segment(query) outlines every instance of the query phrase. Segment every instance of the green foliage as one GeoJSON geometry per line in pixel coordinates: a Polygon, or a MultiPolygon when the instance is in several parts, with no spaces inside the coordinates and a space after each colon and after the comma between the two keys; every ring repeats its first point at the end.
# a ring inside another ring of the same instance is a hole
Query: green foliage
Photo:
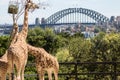
{"type": "Polygon", "coordinates": [[[51,53],[55,53],[57,49],[59,47],[58,43],[59,45],[59,39],[58,41],[59,37],[57,37],[57,34],[56,36],[52,29],[46,28],[45,30],[45,34],[44,39],[46,42],[46,44],[42,47],[45,49],[49,52],[51,53]]]}
{"type": "Polygon", "coordinates": [[[0,56],[1,56],[6,52],[4,51],[8,48],[9,40],[9,36],[0,36],[0,56]]]}
{"type": "MultiPolygon", "coordinates": [[[[25,70],[25,74],[27,75],[36,74],[37,72],[36,71],[36,67],[34,66],[35,67],[27,66],[27,68],[25,70]]],[[[25,77],[25,80],[37,80],[37,76],[35,77],[36,76],[31,76],[29,77],[25,77]]]]}
{"type": "Polygon", "coordinates": [[[44,30],[39,27],[35,27],[37,28],[31,29],[29,30],[27,39],[28,43],[34,46],[40,47],[44,45],[45,45],[46,41],[44,39],[45,34],[44,30]]]}
{"type": "Polygon", "coordinates": [[[104,34],[103,33],[99,34],[96,38],[95,36],[95,39],[92,40],[92,41],[94,45],[92,47],[92,52],[94,56],[97,60],[98,61],[119,61],[119,57],[118,57],[120,54],[119,52],[120,48],[119,50],[120,44],[120,37],[118,33],[116,34],[117,33],[104,34]]]}
{"type": "Polygon", "coordinates": [[[80,32],[78,32],[74,34],[73,37],[79,37],[84,38],[84,35],[80,32]]]}
{"type": "Polygon", "coordinates": [[[88,61],[90,56],[91,42],[88,40],[84,40],[86,39],[82,38],[78,37],[80,38],[72,38],[69,43],[69,48],[70,54],[73,58],[74,56],[74,61],[78,61],[76,60],[83,61],[88,61]]]}
{"type": "Polygon", "coordinates": [[[67,32],[61,32],[63,33],[58,33],[56,34],[65,38],[69,38],[70,36],[71,35],[67,32]]]}
{"type": "Polygon", "coordinates": [[[120,54],[120,35],[119,34],[111,33],[110,34],[106,34],[102,41],[101,46],[105,46],[104,49],[104,53],[103,53],[105,57],[106,55],[106,60],[111,61],[119,61],[120,59],[119,60],[120,56],[119,58],[120,54]]]}
{"type": "MultiPolygon", "coordinates": [[[[116,33],[107,34],[103,32],[101,32],[95,37],[91,39],[84,39],[84,37],[80,34],[82,33],[77,33],[73,35],[71,35],[67,33],[63,33],[55,34],[52,29],[50,29],[48,28],[44,30],[39,28],[35,28],[35,29],[29,31],[28,42],[31,44],[35,46],[43,47],[44,48],[49,52],[55,55],[57,58],[59,62],[74,62],[78,61],[83,62],[91,61],[89,62],[110,61],[119,61],[120,57],[119,58],[120,54],[120,36],[119,36],[120,34],[116,33]]],[[[92,64],[88,65],[82,65],[78,67],[78,72],[92,72],[96,71],[100,72],[104,70],[105,71],[112,71],[113,69],[113,67],[108,65],[97,65],[92,64]]],[[[91,80],[96,78],[97,79],[101,79],[99,80],[106,79],[111,79],[110,76],[106,76],[102,75],[96,76],[93,75],[89,76],[85,75],[85,76],[82,75],[77,77],[79,77],[79,79],[84,79],[86,80],[91,79],[91,80]]],[[[74,65],[61,65],[60,68],[59,73],[65,72],[66,73],[74,73],[74,65]]],[[[67,79],[64,77],[60,77],[60,80],[62,80],[67,79]]],[[[31,59],[35,57],[31,57],[30,61],[31,59]]],[[[68,77],[70,77],[69,75],[68,77]]],[[[70,79],[72,80],[72,78],[70,79]]]]}
{"type": "Polygon", "coordinates": [[[69,51],[67,48],[62,48],[58,50],[56,56],[59,62],[68,62],[73,61],[73,57],[70,56],[69,51]]]}
{"type": "Polygon", "coordinates": [[[48,28],[44,29],[46,30],[39,28],[41,27],[37,27],[31,30],[29,30],[28,37],[27,39],[28,43],[34,46],[41,47],[43,47],[46,51],[55,55],[58,48],[63,47],[65,42],[66,42],[66,39],[65,38],[61,38],[63,37],[61,36],[56,35],[52,29],[48,28]]]}
{"type": "Polygon", "coordinates": [[[99,27],[95,27],[94,31],[95,33],[99,33],[101,31],[99,27]]]}
{"type": "Polygon", "coordinates": [[[91,39],[92,44],[91,53],[93,58],[92,61],[101,61],[100,57],[101,59],[100,55],[101,57],[100,51],[101,53],[100,47],[102,49],[104,47],[101,47],[102,39],[103,39],[105,35],[106,34],[102,32],[98,34],[95,38],[91,39]]]}

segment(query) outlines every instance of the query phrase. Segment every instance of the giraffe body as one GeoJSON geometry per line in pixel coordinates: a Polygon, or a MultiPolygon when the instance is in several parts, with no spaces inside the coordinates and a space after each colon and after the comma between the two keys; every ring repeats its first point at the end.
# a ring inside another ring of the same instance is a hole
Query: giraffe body
{"type": "Polygon", "coordinates": [[[8,63],[7,56],[7,49],[6,52],[0,59],[0,80],[6,80],[6,76],[8,72],[9,78],[8,76],[9,80],[11,80],[11,76],[12,68],[8,63]]]}
{"type": "Polygon", "coordinates": [[[6,80],[7,69],[8,65],[6,62],[0,60],[0,80],[6,80]]]}
{"type": "Polygon", "coordinates": [[[0,59],[0,80],[6,80],[6,76],[8,68],[7,58],[6,54],[7,56],[6,52],[0,59]]]}
{"type": "Polygon", "coordinates": [[[37,71],[39,75],[39,80],[44,80],[44,72],[47,71],[49,79],[50,80],[52,80],[52,72],[54,72],[55,80],[58,80],[58,75],[59,65],[57,59],[53,56],[48,53],[42,48],[35,47],[28,44],[28,52],[34,56],[35,56],[35,66],[36,64],[37,71]]]}
{"type": "Polygon", "coordinates": [[[14,44],[10,46],[8,56],[9,64],[12,68],[14,65],[13,65],[14,63],[17,71],[17,80],[24,80],[24,72],[25,66],[27,62],[28,54],[26,44],[27,43],[23,41],[19,41],[22,39],[19,40],[14,44]]]}
{"type": "Polygon", "coordinates": [[[22,30],[19,34],[18,31],[18,27],[15,22],[14,27],[11,35],[10,40],[11,41],[10,46],[7,51],[9,52],[7,53],[5,53],[7,59],[8,60],[2,59],[6,57],[2,56],[2,58],[0,60],[0,65],[1,63],[0,68],[0,80],[6,80],[6,74],[9,73],[9,80],[11,80],[11,74],[14,67],[14,63],[15,64],[17,71],[17,78],[15,79],[20,80],[24,80],[24,71],[27,60],[28,55],[27,52],[28,54],[26,43],[26,39],[28,31],[28,13],[29,9],[34,9],[39,7],[30,0],[26,0],[25,12],[24,17],[24,22],[22,30]],[[19,74],[22,73],[21,75],[19,74]]]}
{"type": "Polygon", "coordinates": [[[25,0],[27,1],[25,7],[24,22],[21,32],[19,32],[19,33],[15,35],[14,40],[13,38],[10,46],[8,49],[8,64],[13,67],[14,63],[17,71],[17,73],[16,76],[17,74],[16,79],[19,80],[24,80],[24,74],[25,66],[27,62],[28,55],[28,51],[27,46],[26,39],[28,31],[28,13],[29,9],[33,9],[38,8],[38,6],[34,4],[31,0],[25,0]]]}
{"type": "MultiPolygon", "coordinates": [[[[13,75],[11,75],[12,71],[12,65],[8,63],[8,50],[6,50],[4,55],[0,58],[0,80],[6,80],[6,76],[8,72],[8,75],[9,77],[8,76],[9,80],[12,80],[11,76],[13,75]]],[[[10,36],[10,42],[12,40],[11,44],[15,42],[15,41],[11,39],[17,38],[16,37],[18,33],[18,27],[17,23],[14,23],[12,33],[10,36]],[[16,36],[15,37],[15,35],[16,35],[16,36]]],[[[15,79],[14,78],[14,80],[15,80],[15,79]]]]}
{"type": "Polygon", "coordinates": [[[26,37],[22,36],[24,34],[22,33],[18,33],[18,28],[15,30],[14,31],[13,35],[14,33],[13,38],[12,40],[9,48],[8,49],[8,56],[7,54],[8,64],[9,68],[8,69],[10,72],[11,74],[13,69],[14,69],[14,63],[17,71],[17,78],[15,79],[20,80],[24,80],[24,74],[23,76],[24,72],[25,66],[27,62],[27,55],[28,57],[27,52],[26,41],[26,37]],[[11,71],[9,70],[10,68],[11,70],[11,71]]]}

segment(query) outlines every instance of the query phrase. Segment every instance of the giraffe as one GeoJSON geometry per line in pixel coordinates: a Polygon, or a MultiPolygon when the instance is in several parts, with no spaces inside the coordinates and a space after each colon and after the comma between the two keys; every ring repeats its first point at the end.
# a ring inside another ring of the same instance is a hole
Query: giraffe
{"type": "Polygon", "coordinates": [[[28,50],[28,51],[31,55],[35,56],[35,63],[39,77],[39,80],[44,80],[44,71],[47,71],[49,79],[50,80],[52,80],[52,70],[54,72],[55,80],[58,80],[58,75],[59,65],[57,59],[53,56],[46,52],[43,48],[35,47],[31,45],[27,44],[28,50]]]}
{"type": "Polygon", "coordinates": [[[8,65],[6,61],[4,63],[4,61],[0,59],[0,80],[6,80],[7,69],[8,67],[7,68],[8,65]]]}
{"type": "Polygon", "coordinates": [[[0,61],[3,62],[7,63],[8,62],[7,57],[7,49],[5,53],[1,58],[0,56],[0,61]]]}
{"type": "MultiPolygon", "coordinates": [[[[9,78],[9,80],[12,80],[11,75],[12,71],[12,67],[8,65],[7,52],[8,54],[7,50],[6,50],[4,55],[1,57],[0,58],[0,80],[6,80],[6,75],[8,72],[9,78]]],[[[18,27],[17,23],[14,23],[13,25],[13,29],[11,34],[10,37],[10,42],[14,37],[15,39],[15,36],[18,32],[18,27]]],[[[14,42],[14,41],[13,40],[13,42],[14,42]]]]}
{"type": "Polygon", "coordinates": [[[6,76],[8,68],[8,66],[7,61],[8,63],[7,58],[7,53],[6,53],[1,57],[0,58],[0,80],[6,80],[6,76]]]}
{"type": "Polygon", "coordinates": [[[28,12],[30,9],[34,9],[33,10],[37,8],[38,8],[38,6],[30,0],[26,0],[26,2],[24,14],[24,21],[22,29],[16,36],[15,34],[15,38],[12,40],[11,44],[12,43],[8,49],[8,56],[7,54],[8,60],[8,65],[12,66],[11,67],[15,64],[16,70],[17,71],[16,75],[16,79],[19,80],[24,80],[24,72],[25,66],[27,62],[28,55],[28,51],[27,46],[26,39],[28,32],[28,12]]]}
{"type": "MultiPolygon", "coordinates": [[[[7,58],[7,49],[5,53],[1,58],[0,56],[0,80],[6,80],[6,76],[8,72],[8,79],[11,80],[12,80],[11,76],[12,77],[11,73],[12,71],[12,67],[9,66],[7,58]]],[[[16,77],[14,75],[14,80],[16,80],[16,77]]]]}
{"type": "Polygon", "coordinates": [[[13,29],[10,37],[10,41],[11,43],[9,44],[14,44],[14,43],[16,40],[18,35],[19,29],[19,28],[16,22],[14,23],[13,24],[13,29]]]}

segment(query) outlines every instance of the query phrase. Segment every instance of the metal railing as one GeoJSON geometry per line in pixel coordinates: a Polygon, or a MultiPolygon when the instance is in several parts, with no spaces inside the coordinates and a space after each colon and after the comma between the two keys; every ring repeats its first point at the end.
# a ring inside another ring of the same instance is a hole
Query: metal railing
{"type": "MultiPolygon", "coordinates": [[[[118,67],[119,69],[118,65],[120,65],[120,62],[66,62],[62,63],[59,63],[60,66],[70,66],[68,67],[72,66],[73,67],[74,65],[74,72],[70,72],[66,73],[66,72],[59,73],[59,76],[66,76],[65,80],[69,80],[70,78],[70,76],[74,76],[74,78],[75,80],[79,80],[78,76],[83,75],[108,75],[112,76],[112,79],[110,80],[118,80],[117,77],[119,74],[120,76],[120,71],[117,70],[118,67]],[[112,71],[107,71],[109,72],[105,71],[99,71],[101,72],[95,71],[81,72],[80,73],[78,69],[81,65],[82,67],[84,65],[89,65],[87,66],[92,65],[102,65],[104,69],[105,67],[105,65],[111,65],[112,67],[112,71]]],[[[25,77],[33,76],[37,76],[37,74],[28,74],[30,75],[25,74],[25,77]]],[[[34,64],[29,64],[26,66],[34,66],[34,64]]]]}
{"type": "MultiPolygon", "coordinates": [[[[71,75],[75,75],[75,80],[78,80],[78,75],[109,75],[113,76],[113,79],[111,80],[117,80],[117,76],[120,75],[120,72],[118,71],[117,70],[117,65],[120,64],[120,62],[74,62],[70,63],[59,63],[62,65],[74,65],[75,66],[74,69],[74,71],[75,69],[74,74],[72,73],[71,75]],[[96,72],[97,71],[93,72],[82,72],[78,73],[78,68],[77,70],[78,66],[87,65],[85,64],[89,65],[94,64],[94,65],[98,65],[102,64],[103,66],[108,65],[112,65],[113,66],[113,70],[109,72],[104,71],[96,72]]],[[[68,75],[67,72],[66,75],[68,75]]],[[[64,73],[64,75],[65,75],[65,74],[64,73]]]]}
{"type": "MultiPolygon", "coordinates": [[[[69,67],[67,66],[75,68],[72,70],[75,72],[69,71],[71,72],[64,72],[60,73],[60,71],[58,75],[61,76],[65,76],[65,79],[63,80],[70,80],[71,77],[75,79],[73,80],[82,80],[78,78],[80,77],[78,76],[83,75],[109,75],[113,77],[109,80],[120,80],[120,79],[117,79],[117,76],[120,76],[120,62],[62,62],[64,63],[59,63],[60,67],[62,66],[66,67],[65,66],[69,67]],[[108,65],[112,66],[111,70],[113,71],[104,71],[105,70],[103,69],[103,71],[90,71],[89,70],[86,72],[82,71],[84,72],[79,72],[79,67],[84,66],[85,65],[90,66],[91,64],[93,68],[94,66],[98,65],[102,65],[103,67],[104,68],[107,67],[105,65],[109,66],[108,65]]],[[[36,77],[36,80],[39,80],[37,73],[35,74],[25,74],[25,77],[36,77]]],[[[32,64],[27,64],[27,67],[35,67],[35,64],[31,63],[32,64]]],[[[13,76],[12,76],[12,80],[13,80],[13,77],[14,75],[12,74],[13,76]]],[[[96,80],[96,78],[93,79],[96,80]]]]}

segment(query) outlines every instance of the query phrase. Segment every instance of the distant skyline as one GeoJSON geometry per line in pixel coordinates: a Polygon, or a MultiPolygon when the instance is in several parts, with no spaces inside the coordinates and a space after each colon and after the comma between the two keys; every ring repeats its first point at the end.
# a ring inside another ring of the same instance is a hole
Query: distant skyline
{"type": "MultiPolygon", "coordinates": [[[[41,9],[35,10],[35,11],[31,13],[30,11],[29,14],[29,24],[34,24],[35,22],[36,17],[40,18],[40,20],[43,16],[44,17],[46,18],[59,11],[67,8],[81,8],[79,7],[83,8],[90,9],[98,12],[109,18],[111,17],[109,16],[120,16],[120,8],[119,3],[120,5],[120,0],[34,0],[32,1],[37,2],[39,1],[48,3],[49,5],[45,10],[41,9]]],[[[10,0],[2,0],[0,3],[0,24],[12,24],[12,17],[8,14],[7,10],[8,12],[8,5],[10,0]]],[[[22,15],[18,21],[18,24],[22,24],[23,22],[23,17],[22,15]]],[[[17,0],[19,1],[21,0],[17,0]]]]}

